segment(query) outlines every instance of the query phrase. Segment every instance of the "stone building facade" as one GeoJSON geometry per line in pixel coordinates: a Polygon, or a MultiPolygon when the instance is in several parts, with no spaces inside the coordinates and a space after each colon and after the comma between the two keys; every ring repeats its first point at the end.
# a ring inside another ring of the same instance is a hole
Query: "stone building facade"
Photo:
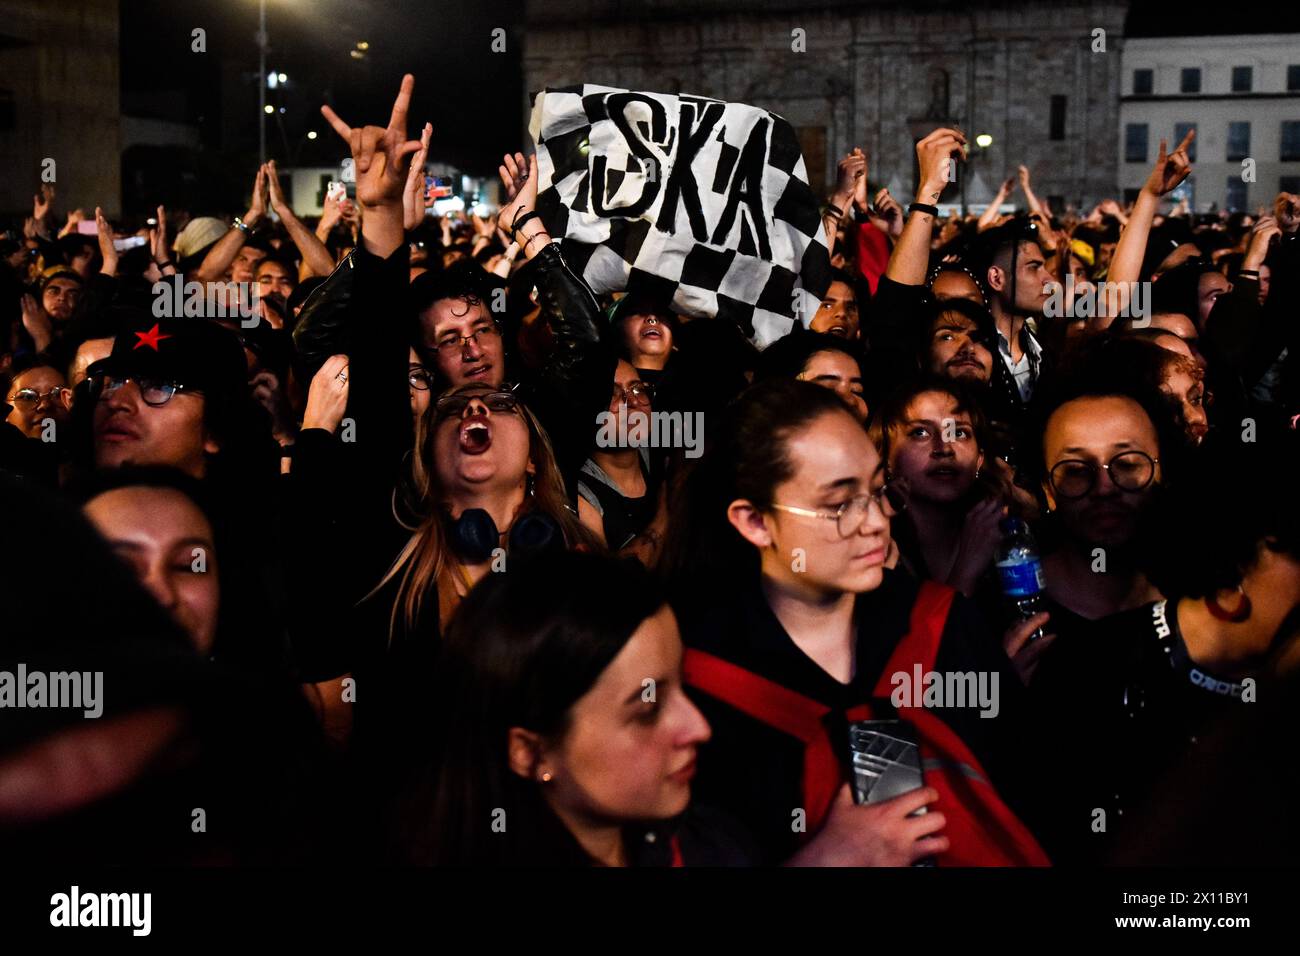
{"type": "MultiPolygon", "coordinates": [[[[814,189],[829,192],[838,158],[857,144],[869,153],[871,182],[889,185],[897,198],[910,201],[915,183],[914,142],[937,125],[957,125],[973,140],[978,133],[993,137],[988,149],[971,148],[972,158],[964,172],[966,198],[973,206],[988,202],[1000,181],[1023,163],[1032,168],[1034,189],[1057,205],[1090,203],[1115,192],[1122,35],[1127,3],[1102,0],[1023,0],[975,5],[942,0],[864,2],[767,0],[528,0],[524,44],[525,91],[586,82],[662,92],[688,92],[760,106],[782,115],[798,129],[814,189]]],[[[960,201],[962,190],[957,184],[944,193],[944,203],[960,201]]]]}

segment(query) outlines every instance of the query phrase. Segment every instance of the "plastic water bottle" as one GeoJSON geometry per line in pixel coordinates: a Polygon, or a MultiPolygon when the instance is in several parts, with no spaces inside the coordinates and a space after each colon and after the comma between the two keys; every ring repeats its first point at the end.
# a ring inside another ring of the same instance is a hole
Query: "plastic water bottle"
{"type": "MultiPolygon", "coordinates": [[[[1044,610],[1043,601],[1044,579],[1036,542],[1026,523],[1018,517],[1006,517],[999,522],[1002,538],[995,552],[995,561],[1003,593],[1021,620],[1027,620],[1044,610]]],[[[1043,635],[1040,628],[1030,639],[1037,639],[1043,635]]]]}

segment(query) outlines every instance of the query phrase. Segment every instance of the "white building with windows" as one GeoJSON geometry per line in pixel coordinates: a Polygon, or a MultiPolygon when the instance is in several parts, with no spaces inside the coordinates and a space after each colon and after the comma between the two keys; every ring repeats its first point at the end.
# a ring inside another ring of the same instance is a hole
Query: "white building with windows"
{"type": "Polygon", "coordinates": [[[1125,40],[1122,56],[1119,151],[1120,186],[1126,199],[1134,198],[1152,169],[1162,137],[1171,152],[1190,128],[1197,129],[1193,149],[1193,174],[1174,195],[1187,198],[1195,211],[1231,209],[1254,212],[1260,206],[1270,207],[1277,191],[1300,192],[1300,34],[1289,34],[1188,37],[1130,37],[1125,40]]]}

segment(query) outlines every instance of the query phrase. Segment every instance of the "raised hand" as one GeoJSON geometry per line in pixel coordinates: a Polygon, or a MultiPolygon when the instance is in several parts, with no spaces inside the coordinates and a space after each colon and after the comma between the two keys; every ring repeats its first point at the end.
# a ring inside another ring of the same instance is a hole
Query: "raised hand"
{"type": "Polygon", "coordinates": [[[55,189],[53,185],[48,183],[42,185],[40,193],[34,196],[33,211],[33,218],[41,222],[45,221],[50,212],[55,196],[55,189]]]}
{"type": "Polygon", "coordinates": [[[911,816],[918,810],[939,800],[939,793],[931,787],[924,787],[875,804],[857,805],[847,784],[839,792],[820,831],[790,862],[794,865],[832,866],[905,866],[949,850],[950,840],[940,832],[947,823],[943,813],[932,808],[919,816],[911,816]]]}
{"type": "Polygon", "coordinates": [[[867,157],[859,147],[855,147],[838,163],[838,175],[836,188],[830,200],[843,212],[848,212],[848,202],[856,200],[860,183],[865,183],[867,176],[867,157]]]}
{"type": "Polygon", "coordinates": [[[167,241],[167,226],[164,206],[159,205],[156,210],[157,225],[149,230],[150,248],[154,262],[159,264],[170,261],[170,251],[167,241]]]}
{"type": "Polygon", "coordinates": [[[537,183],[538,177],[536,155],[531,153],[526,159],[522,153],[506,154],[498,171],[506,191],[507,201],[502,210],[502,224],[508,233],[512,225],[523,214],[534,209],[537,195],[537,183]]]}
{"type": "Polygon", "coordinates": [[[412,156],[421,149],[420,141],[407,139],[406,128],[410,101],[414,86],[414,76],[405,74],[394,102],[387,127],[368,126],[357,128],[349,126],[327,105],[321,107],[322,114],[342,139],[349,145],[356,173],[356,196],[360,204],[371,207],[390,206],[400,207],[412,156]]]}
{"type": "Polygon", "coordinates": [[[23,294],[21,304],[23,326],[32,338],[37,352],[44,351],[49,345],[53,337],[53,324],[51,318],[36,297],[30,294],[23,294]]]}
{"type": "Polygon", "coordinates": [[[1055,635],[1048,634],[1036,640],[1030,640],[1034,633],[1049,622],[1050,616],[1047,612],[1042,612],[1026,620],[1011,625],[1003,636],[1004,651],[1010,659],[1014,669],[1025,685],[1029,684],[1042,654],[1055,639],[1055,635]]]}
{"type": "Polygon", "coordinates": [[[920,172],[920,184],[916,196],[918,203],[933,204],[937,202],[944,189],[953,177],[949,177],[950,163],[966,158],[967,152],[966,137],[960,131],[948,128],[938,128],[917,143],[916,150],[920,172]]]}
{"type": "Polygon", "coordinates": [[[314,375],[310,386],[302,423],[302,429],[321,428],[334,433],[341,422],[346,409],[349,392],[348,356],[340,354],[329,357],[314,375]]]}
{"type": "Polygon", "coordinates": [[[1187,134],[1177,148],[1172,154],[1167,154],[1167,141],[1161,139],[1155,166],[1143,187],[1143,191],[1157,198],[1169,193],[1185,180],[1192,170],[1191,162],[1187,151],[1197,132],[1192,128],[1187,134]]]}
{"type": "Polygon", "coordinates": [[[425,174],[424,170],[431,138],[432,125],[426,122],[420,138],[420,148],[412,157],[403,195],[404,228],[408,231],[417,227],[425,216],[425,210],[434,204],[425,187],[425,174]]]}
{"type": "Polygon", "coordinates": [[[111,226],[107,221],[100,207],[96,207],[95,215],[98,232],[97,238],[102,260],[101,273],[110,276],[115,275],[117,268],[119,255],[114,245],[114,238],[111,226]]]}
{"type": "Polygon", "coordinates": [[[1247,250],[1242,262],[1242,269],[1249,271],[1257,271],[1266,259],[1271,243],[1281,238],[1282,230],[1276,218],[1272,216],[1261,216],[1252,227],[1252,232],[1247,250]]]}
{"type": "Polygon", "coordinates": [[[903,232],[905,216],[901,205],[892,197],[887,188],[881,188],[876,195],[874,203],[868,211],[869,220],[874,226],[896,240],[903,232]]]}
{"type": "Polygon", "coordinates": [[[282,215],[282,210],[288,210],[291,214],[292,210],[283,193],[274,159],[263,166],[263,176],[269,191],[269,198],[271,207],[278,215],[282,215]]]}
{"type": "Polygon", "coordinates": [[[1280,192],[1274,201],[1274,216],[1282,231],[1289,234],[1294,233],[1300,228],[1300,196],[1285,192],[1280,192]]]}
{"type": "Polygon", "coordinates": [[[80,222],[84,221],[85,217],[85,213],[83,209],[77,208],[68,213],[66,223],[59,233],[59,237],[76,232],[80,222]]]}

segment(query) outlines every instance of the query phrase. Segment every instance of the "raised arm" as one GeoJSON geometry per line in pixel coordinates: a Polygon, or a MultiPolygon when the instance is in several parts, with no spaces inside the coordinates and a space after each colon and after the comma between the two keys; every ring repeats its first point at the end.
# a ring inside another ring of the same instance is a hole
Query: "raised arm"
{"type": "MultiPolygon", "coordinates": [[[[965,155],[966,141],[964,134],[952,129],[941,128],[935,130],[919,142],[916,147],[920,176],[915,202],[926,205],[936,204],[949,180],[948,164],[965,155]]],[[[901,285],[920,286],[924,283],[929,262],[930,246],[935,216],[925,211],[912,210],[892,254],[885,274],[887,278],[901,285]]]]}
{"type": "Polygon", "coordinates": [[[303,224],[293,211],[281,189],[275,162],[271,161],[264,166],[264,173],[269,189],[271,207],[283,223],[291,239],[301,254],[304,263],[308,265],[310,275],[326,276],[333,270],[334,262],[323,242],[303,224]]]}
{"type": "Polygon", "coordinates": [[[346,123],[328,106],[321,106],[322,113],[342,139],[349,144],[357,176],[356,197],[363,209],[361,240],[366,251],[385,260],[405,241],[403,196],[412,156],[421,150],[420,140],[407,140],[406,123],[415,78],[408,73],[403,79],[386,128],[371,126],[353,128],[346,123]]]}
{"type": "Polygon", "coordinates": [[[247,239],[248,232],[265,218],[267,203],[266,168],[260,166],[254,182],[252,198],[248,210],[239,221],[243,227],[233,224],[226,234],[214,244],[194,275],[194,280],[202,282],[217,281],[223,277],[247,239]]]}
{"type": "MultiPolygon", "coordinates": [[[[1172,154],[1167,154],[1167,141],[1161,139],[1157,160],[1135,203],[1127,224],[1122,232],[1108,270],[1108,281],[1112,283],[1119,293],[1117,298],[1121,311],[1127,307],[1131,285],[1140,279],[1141,265],[1144,258],[1152,221],[1162,197],[1178,186],[1192,172],[1187,150],[1196,133],[1192,129],[1172,154]]],[[[1115,316],[1099,315],[1090,321],[1095,329],[1106,329],[1115,316]]]]}

